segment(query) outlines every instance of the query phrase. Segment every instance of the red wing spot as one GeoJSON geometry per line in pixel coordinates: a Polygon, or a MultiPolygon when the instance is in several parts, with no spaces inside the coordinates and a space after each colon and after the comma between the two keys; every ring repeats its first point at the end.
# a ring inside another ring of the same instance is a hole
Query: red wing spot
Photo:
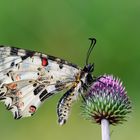
{"type": "Polygon", "coordinates": [[[41,59],[42,61],[42,66],[47,66],[48,65],[48,61],[47,58],[43,58],[41,59]]]}
{"type": "Polygon", "coordinates": [[[10,83],[12,84],[7,84],[8,88],[13,90],[17,88],[17,84],[15,83],[10,83]]]}
{"type": "Polygon", "coordinates": [[[36,107],[32,105],[29,107],[29,113],[35,113],[36,109],[36,107]]]}
{"type": "Polygon", "coordinates": [[[18,81],[20,80],[20,76],[18,74],[16,77],[17,82],[18,81]]]}

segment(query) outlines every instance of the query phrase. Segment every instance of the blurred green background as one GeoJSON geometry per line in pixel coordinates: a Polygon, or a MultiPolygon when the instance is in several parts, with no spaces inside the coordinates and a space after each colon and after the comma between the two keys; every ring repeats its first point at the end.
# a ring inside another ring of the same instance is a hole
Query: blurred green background
{"type": "MultiPolygon", "coordinates": [[[[105,73],[112,74],[121,78],[125,85],[133,104],[133,111],[128,119],[128,121],[121,125],[111,127],[112,134],[111,137],[112,140],[133,140],[140,139],[139,133],[140,129],[140,108],[139,110],[140,102],[140,92],[139,88],[140,80],[140,15],[140,2],[137,0],[120,0],[114,1],[110,0],[106,1],[100,0],[55,0],[0,0],[0,44],[5,44],[38,51],[56,56],[77,64],[82,67],[84,66],[86,53],[90,43],[88,40],[89,37],[94,37],[98,40],[96,46],[90,60],[95,62],[95,68],[94,75],[98,76],[105,73]]],[[[5,109],[2,103],[0,105],[0,139],[9,140],[56,140],[74,140],[78,139],[83,140],[87,139],[90,140],[97,140],[101,139],[100,126],[96,125],[84,120],[80,115],[80,100],[74,104],[70,117],[66,125],[62,127],[57,125],[56,108],[57,102],[63,93],[61,93],[46,101],[33,117],[27,118],[17,121],[13,119],[12,114],[5,109]]]]}

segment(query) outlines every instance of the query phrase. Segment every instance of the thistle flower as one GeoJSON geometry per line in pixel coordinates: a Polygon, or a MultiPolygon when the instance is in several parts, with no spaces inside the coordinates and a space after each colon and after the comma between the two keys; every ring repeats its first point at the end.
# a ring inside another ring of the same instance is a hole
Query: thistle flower
{"type": "Polygon", "coordinates": [[[127,114],[131,112],[131,103],[127,95],[127,93],[125,89],[126,88],[122,86],[122,82],[118,79],[114,78],[113,76],[107,75],[103,75],[98,81],[93,83],[88,92],[84,95],[83,99],[82,110],[82,114],[84,118],[90,120],[99,124],[101,124],[103,130],[108,132],[105,133],[109,133],[109,123],[110,124],[117,125],[115,124],[121,123],[126,120],[126,118],[127,114]],[[104,130],[104,125],[105,125],[105,129],[104,130]]]}

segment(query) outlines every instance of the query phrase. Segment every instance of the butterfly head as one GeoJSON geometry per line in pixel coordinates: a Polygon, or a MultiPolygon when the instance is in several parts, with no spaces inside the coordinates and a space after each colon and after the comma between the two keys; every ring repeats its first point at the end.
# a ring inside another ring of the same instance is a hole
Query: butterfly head
{"type": "Polygon", "coordinates": [[[84,67],[83,71],[87,73],[92,73],[94,70],[94,62],[93,64],[89,64],[84,67]]]}
{"type": "Polygon", "coordinates": [[[90,46],[88,50],[86,60],[86,64],[84,68],[83,69],[84,73],[86,73],[85,84],[85,85],[89,86],[94,80],[93,75],[92,77],[92,73],[94,70],[94,63],[89,63],[89,58],[94,47],[96,43],[96,39],[94,38],[89,38],[89,39],[91,42],[90,46]]]}

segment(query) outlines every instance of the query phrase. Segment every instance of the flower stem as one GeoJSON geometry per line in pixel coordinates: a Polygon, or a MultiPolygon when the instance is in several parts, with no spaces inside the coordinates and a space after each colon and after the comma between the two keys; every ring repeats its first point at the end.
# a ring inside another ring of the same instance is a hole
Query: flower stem
{"type": "Polygon", "coordinates": [[[110,140],[110,135],[109,124],[108,120],[104,119],[102,119],[101,122],[102,136],[102,140],[110,140]]]}

